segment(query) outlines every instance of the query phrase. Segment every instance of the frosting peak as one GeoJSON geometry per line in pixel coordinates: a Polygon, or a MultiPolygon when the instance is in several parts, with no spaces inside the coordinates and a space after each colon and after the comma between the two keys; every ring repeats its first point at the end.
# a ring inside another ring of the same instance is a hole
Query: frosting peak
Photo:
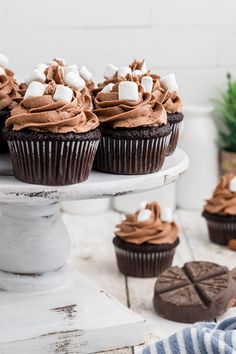
{"type": "Polygon", "coordinates": [[[211,199],[209,199],[204,207],[204,210],[208,212],[213,214],[228,215],[232,215],[236,216],[236,192],[231,192],[229,188],[230,181],[235,177],[233,173],[231,173],[223,176],[220,180],[213,193],[213,195],[211,199]]]}
{"type": "Polygon", "coordinates": [[[138,221],[138,217],[140,210],[137,211],[133,214],[128,214],[123,222],[117,225],[118,231],[115,232],[115,235],[127,242],[140,245],[145,243],[152,244],[158,244],[171,243],[175,242],[178,237],[178,228],[175,222],[167,223],[169,222],[163,222],[160,218],[160,209],[159,205],[155,202],[151,202],[146,205],[146,209],[148,209],[151,211],[150,218],[144,221],[138,221]]]}

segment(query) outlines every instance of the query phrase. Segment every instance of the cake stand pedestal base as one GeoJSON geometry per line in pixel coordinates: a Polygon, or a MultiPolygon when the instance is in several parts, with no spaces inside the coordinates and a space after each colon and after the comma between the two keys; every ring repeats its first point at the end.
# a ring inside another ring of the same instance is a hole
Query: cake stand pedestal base
{"type": "Polygon", "coordinates": [[[0,291],[0,353],[9,354],[21,354],[78,353],[83,354],[135,345],[142,341],[144,324],[142,319],[103,291],[93,288],[85,277],[78,272],[72,270],[69,274],[69,280],[66,285],[51,291],[35,292],[18,292],[0,291]]]}

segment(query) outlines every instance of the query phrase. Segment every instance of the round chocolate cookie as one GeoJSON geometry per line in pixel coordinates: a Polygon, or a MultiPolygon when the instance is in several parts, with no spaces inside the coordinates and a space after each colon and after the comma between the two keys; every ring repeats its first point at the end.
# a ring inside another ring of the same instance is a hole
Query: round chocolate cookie
{"type": "Polygon", "coordinates": [[[154,294],[154,306],[156,311],[160,316],[173,321],[185,323],[193,323],[199,321],[212,321],[218,316],[223,314],[228,308],[236,305],[236,281],[235,270],[230,272],[228,268],[209,262],[190,262],[185,264],[182,268],[176,266],[172,267],[165,271],[159,276],[155,285],[154,294]]]}

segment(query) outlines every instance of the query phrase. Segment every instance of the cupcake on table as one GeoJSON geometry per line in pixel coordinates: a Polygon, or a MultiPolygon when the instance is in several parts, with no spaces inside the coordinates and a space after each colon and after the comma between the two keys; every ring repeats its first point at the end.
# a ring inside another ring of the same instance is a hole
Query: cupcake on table
{"type": "Polygon", "coordinates": [[[9,117],[11,109],[17,105],[16,100],[20,95],[18,92],[19,88],[17,83],[14,77],[14,73],[9,69],[7,68],[9,60],[4,54],[0,54],[0,153],[6,152],[8,151],[8,147],[6,142],[2,140],[2,136],[1,132],[7,118],[9,117]]]}
{"type": "Polygon", "coordinates": [[[206,220],[208,228],[210,240],[215,243],[222,245],[228,245],[233,248],[235,244],[236,238],[236,176],[232,173],[225,175],[221,177],[219,182],[214,191],[212,198],[207,201],[204,207],[203,216],[206,220]]]}
{"type": "Polygon", "coordinates": [[[78,73],[73,71],[73,67],[64,65],[60,61],[55,61],[48,66],[40,64],[29,76],[25,85],[20,102],[11,112],[11,116],[6,121],[3,132],[4,136],[8,141],[15,177],[24,182],[48,185],[67,185],[82,182],[87,179],[90,172],[101,134],[97,128],[99,124],[98,118],[92,111],[92,105],[91,96],[85,82],[78,73]]]}
{"type": "Polygon", "coordinates": [[[178,228],[173,219],[173,214],[171,208],[162,208],[155,202],[148,203],[143,202],[138,210],[133,214],[126,215],[126,217],[118,226],[113,240],[119,271],[128,276],[139,277],[155,277],[171,266],[176,247],[179,243],[178,228]]]}
{"type": "MultiPolygon", "coordinates": [[[[97,93],[95,100],[95,108],[94,112],[98,117],[101,125],[102,139],[97,152],[94,165],[95,169],[104,172],[118,174],[147,174],[156,172],[160,170],[164,162],[167,153],[169,138],[171,132],[171,128],[167,121],[167,113],[162,103],[158,102],[154,94],[145,88],[133,74],[129,77],[134,79],[127,80],[130,74],[128,73],[123,81],[119,79],[114,83],[110,82],[97,93]]],[[[106,71],[105,75],[108,79],[112,77],[113,72],[110,65],[106,71]]]]}

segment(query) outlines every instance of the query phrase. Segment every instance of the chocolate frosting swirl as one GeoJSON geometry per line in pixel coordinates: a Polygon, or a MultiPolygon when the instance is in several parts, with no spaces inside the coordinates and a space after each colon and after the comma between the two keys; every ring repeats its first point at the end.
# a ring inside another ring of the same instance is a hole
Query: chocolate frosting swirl
{"type": "Polygon", "coordinates": [[[155,202],[147,203],[146,209],[151,209],[151,216],[148,220],[140,222],[137,221],[139,210],[132,214],[128,214],[123,222],[117,225],[118,231],[115,232],[115,235],[119,237],[123,240],[127,242],[139,245],[147,243],[150,244],[156,244],[173,243],[177,240],[178,236],[178,228],[175,222],[169,223],[161,221],[160,216],[160,209],[159,205],[155,202]]]}
{"type": "Polygon", "coordinates": [[[50,81],[44,95],[39,97],[34,97],[23,99],[18,106],[11,111],[11,116],[6,121],[6,127],[11,128],[16,131],[24,129],[40,132],[63,133],[73,132],[78,133],[83,133],[96,128],[99,124],[97,116],[92,112],[88,110],[88,105],[84,96],[78,91],[74,92],[72,102],[68,103],[62,100],[55,102],[52,97],[56,89],[56,85],[54,81],[50,81]]]}
{"type": "Polygon", "coordinates": [[[177,113],[182,111],[182,102],[179,96],[176,92],[171,92],[160,87],[159,88],[155,88],[153,93],[154,93],[155,96],[157,101],[162,103],[167,113],[177,113]]]}
{"type": "Polygon", "coordinates": [[[126,100],[120,101],[118,97],[118,84],[115,84],[110,92],[108,93],[99,92],[96,97],[95,102],[96,109],[93,112],[98,116],[100,123],[116,128],[124,127],[125,128],[130,128],[142,126],[160,126],[167,123],[167,116],[164,108],[162,104],[156,101],[155,97],[153,94],[145,92],[143,88],[140,84],[138,85],[139,93],[139,100],[137,101],[126,100]]]}
{"type": "Polygon", "coordinates": [[[5,75],[0,75],[0,110],[5,109],[11,109],[18,104],[14,101],[21,96],[18,92],[19,87],[15,79],[14,78],[14,74],[11,70],[7,69],[5,69],[5,75]]]}
{"type": "Polygon", "coordinates": [[[213,193],[213,195],[211,199],[209,199],[204,207],[204,210],[208,212],[213,214],[228,215],[232,215],[236,216],[236,193],[229,190],[229,185],[230,181],[236,176],[232,173],[223,176],[220,180],[213,193]]]}

